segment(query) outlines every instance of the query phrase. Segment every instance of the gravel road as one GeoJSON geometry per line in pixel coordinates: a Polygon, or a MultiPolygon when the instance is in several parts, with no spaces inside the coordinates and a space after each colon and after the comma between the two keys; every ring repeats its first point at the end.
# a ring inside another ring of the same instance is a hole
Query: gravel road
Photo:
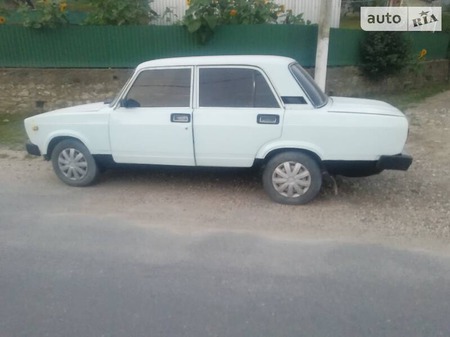
{"type": "Polygon", "coordinates": [[[331,185],[325,185],[317,199],[306,206],[287,206],[272,203],[265,194],[259,177],[249,170],[224,170],[170,169],[152,168],[127,171],[117,170],[106,172],[96,186],[85,188],[71,188],[60,182],[53,173],[50,164],[38,158],[31,158],[23,152],[0,149],[0,184],[3,188],[3,195],[23,193],[36,195],[36,204],[42,198],[54,198],[54,207],[49,208],[47,212],[99,214],[116,219],[126,219],[138,226],[161,228],[184,232],[225,231],[250,232],[282,238],[303,238],[374,242],[429,249],[450,251],[450,90],[430,98],[406,111],[411,125],[407,149],[414,157],[413,165],[408,172],[386,171],[376,176],[365,178],[338,178],[338,195],[331,185]]]}

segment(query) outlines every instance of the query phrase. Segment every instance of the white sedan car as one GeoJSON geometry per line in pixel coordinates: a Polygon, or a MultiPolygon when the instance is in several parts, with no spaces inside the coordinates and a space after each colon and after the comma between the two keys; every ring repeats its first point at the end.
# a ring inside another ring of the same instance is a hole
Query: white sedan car
{"type": "Polygon", "coordinates": [[[287,204],[304,204],[313,199],[321,188],[323,174],[354,176],[365,176],[379,173],[384,169],[407,170],[413,159],[402,152],[409,132],[407,119],[398,109],[384,102],[355,98],[327,97],[303,68],[293,59],[276,56],[209,56],[162,59],[141,63],[113,102],[90,104],[60,109],[25,119],[25,127],[30,140],[27,144],[27,151],[34,155],[42,155],[52,163],[57,176],[65,183],[74,186],[92,185],[99,173],[99,167],[104,163],[219,167],[250,167],[262,164],[264,189],[274,201],[287,204]]]}

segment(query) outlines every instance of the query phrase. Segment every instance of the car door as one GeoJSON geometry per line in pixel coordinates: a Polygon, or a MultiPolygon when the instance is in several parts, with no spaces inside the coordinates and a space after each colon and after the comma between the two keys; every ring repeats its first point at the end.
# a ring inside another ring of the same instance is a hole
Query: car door
{"type": "Polygon", "coordinates": [[[121,100],[119,106],[112,112],[110,122],[110,139],[113,158],[118,163],[154,164],[173,165],[195,165],[193,145],[192,122],[192,75],[193,71],[191,67],[179,67],[175,68],[165,68],[145,69],[138,74],[130,88],[121,100]]]}
{"type": "Polygon", "coordinates": [[[194,135],[196,163],[200,166],[222,166],[249,167],[253,165],[256,153],[264,144],[281,136],[284,110],[278,98],[264,73],[259,68],[238,66],[203,66],[197,68],[197,100],[194,112],[194,135]]]}

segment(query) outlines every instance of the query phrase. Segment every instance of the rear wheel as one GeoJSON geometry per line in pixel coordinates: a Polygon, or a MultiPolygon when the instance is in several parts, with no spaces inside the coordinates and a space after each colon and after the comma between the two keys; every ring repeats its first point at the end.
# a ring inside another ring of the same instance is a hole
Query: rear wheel
{"type": "Polygon", "coordinates": [[[66,139],[57,144],[54,149],[51,157],[54,171],[59,178],[65,183],[69,185],[78,187],[91,185],[98,177],[99,170],[94,158],[84,144],[76,140],[70,139],[66,139]]]}
{"type": "Polygon", "coordinates": [[[322,176],[321,171],[317,162],[306,154],[298,152],[285,152],[275,156],[268,161],[263,173],[263,182],[264,188],[272,200],[284,204],[298,205],[307,203],[316,197],[320,190],[322,183],[322,176]]]}

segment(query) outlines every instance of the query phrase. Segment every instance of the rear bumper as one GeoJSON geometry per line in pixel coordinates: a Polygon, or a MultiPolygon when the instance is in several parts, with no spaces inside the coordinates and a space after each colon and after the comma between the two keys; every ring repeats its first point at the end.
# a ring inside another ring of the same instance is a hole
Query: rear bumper
{"type": "Polygon", "coordinates": [[[413,159],[412,156],[408,155],[409,154],[402,153],[402,154],[390,156],[384,155],[380,157],[376,164],[376,167],[381,170],[401,170],[405,171],[409,168],[412,163],[413,159]]]}
{"type": "Polygon", "coordinates": [[[34,144],[29,141],[26,144],[26,149],[27,151],[30,155],[41,156],[41,153],[37,145],[34,144]]]}

